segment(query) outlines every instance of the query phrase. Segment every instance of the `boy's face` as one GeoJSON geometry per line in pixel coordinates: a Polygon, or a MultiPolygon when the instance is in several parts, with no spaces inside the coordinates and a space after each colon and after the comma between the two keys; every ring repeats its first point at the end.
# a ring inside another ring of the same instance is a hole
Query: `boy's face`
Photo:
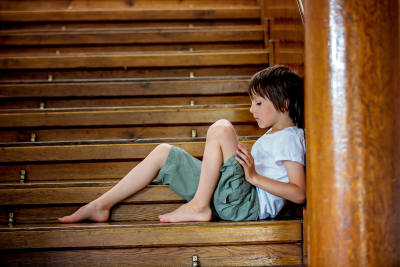
{"type": "Polygon", "coordinates": [[[252,97],[251,95],[251,106],[250,111],[253,115],[257,122],[259,127],[262,128],[267,128],[272,127],[277,123],[278,123],[281,117],[282,113],[275,109],[274,105],[273,104],[269,99],[261,97],[262,96],[257,95],[253,95],[252,97]]]}

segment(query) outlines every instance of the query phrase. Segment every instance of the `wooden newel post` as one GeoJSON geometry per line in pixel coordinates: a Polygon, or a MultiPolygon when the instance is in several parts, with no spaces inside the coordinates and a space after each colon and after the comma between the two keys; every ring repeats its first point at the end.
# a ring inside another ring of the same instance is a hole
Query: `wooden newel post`
{"type": "Polygon", "coordinates": [[[399,145],[400,131],[399,71],[398,20],[398,0],[356,0],[352,1],[338,0],[311,0],[306,2],[305,10],[306,100],[307,176],[308,200],[307,204],[308,254],[308,266],[400,266],[400,261],[400,219],[400,149],[399,145]]]}

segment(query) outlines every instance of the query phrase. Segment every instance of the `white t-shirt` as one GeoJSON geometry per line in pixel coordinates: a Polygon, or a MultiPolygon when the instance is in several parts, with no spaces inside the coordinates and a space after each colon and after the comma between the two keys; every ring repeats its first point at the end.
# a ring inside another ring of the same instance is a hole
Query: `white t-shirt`
{"type": "MultiPolygon", "coordinates": [[[[304,130],[295,126],[293,127],[289,127],[277,132],[269,134],[269,131],[258,139],[254,144],[251,150],[251,153],[254,159],[255,167],[256,172],[261,175],[285,183],[289,183],[289,178],[284,165],[282,161],[293,161],[305,165],[305,147],[304,130]]],[[[285,204],[285,199],[282,198],[269,193],[257,187],[257,191],[260,205],[260,219],[270,218],[274,218],[279,212],[285,204]]]]}

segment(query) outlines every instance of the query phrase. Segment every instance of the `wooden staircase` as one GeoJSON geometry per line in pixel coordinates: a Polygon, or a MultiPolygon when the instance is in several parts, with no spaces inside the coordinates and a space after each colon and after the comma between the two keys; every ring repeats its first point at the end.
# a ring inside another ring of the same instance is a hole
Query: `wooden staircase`
{"type": "Polygon", "coordinates": [[[303,30],[295,1],[200,0],[70,1],[7,1],[0,1],[0,261],[1,265],[82,266],[102,265],[175,266],[245,266],[302,265],[302,218],[288,208],[277,219],[254,222],[219,222],[164,224],[158,222],[157,215],[174,210],[185,201],[166,186],[153,184],[114,207],[109,223],[58,224],[56,219],[71,212],[105,192],[160,143],[167,142],[183,148],[196,157],[202,157],[207,127],[218,119],[225,118],[233,122],[242,142],[250,147],[263,132],[255,124],[249,110],[247,84],[251,75],[270,64],[286,64],[303,74],[303,30]]]}

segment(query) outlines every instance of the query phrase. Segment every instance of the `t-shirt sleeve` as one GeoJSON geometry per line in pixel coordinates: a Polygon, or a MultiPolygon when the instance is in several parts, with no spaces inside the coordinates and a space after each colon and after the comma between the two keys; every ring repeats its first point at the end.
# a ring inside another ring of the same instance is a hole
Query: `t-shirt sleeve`
{"type": "Polygon", "coordinates": [[[286,133],[281,136],[274,145],[274,156],[276,164],[280,165],[283,164],[283,161],[292,161],[297,162],[305,166],[305,151],[304,138],[293,133],[286,133]]]}

